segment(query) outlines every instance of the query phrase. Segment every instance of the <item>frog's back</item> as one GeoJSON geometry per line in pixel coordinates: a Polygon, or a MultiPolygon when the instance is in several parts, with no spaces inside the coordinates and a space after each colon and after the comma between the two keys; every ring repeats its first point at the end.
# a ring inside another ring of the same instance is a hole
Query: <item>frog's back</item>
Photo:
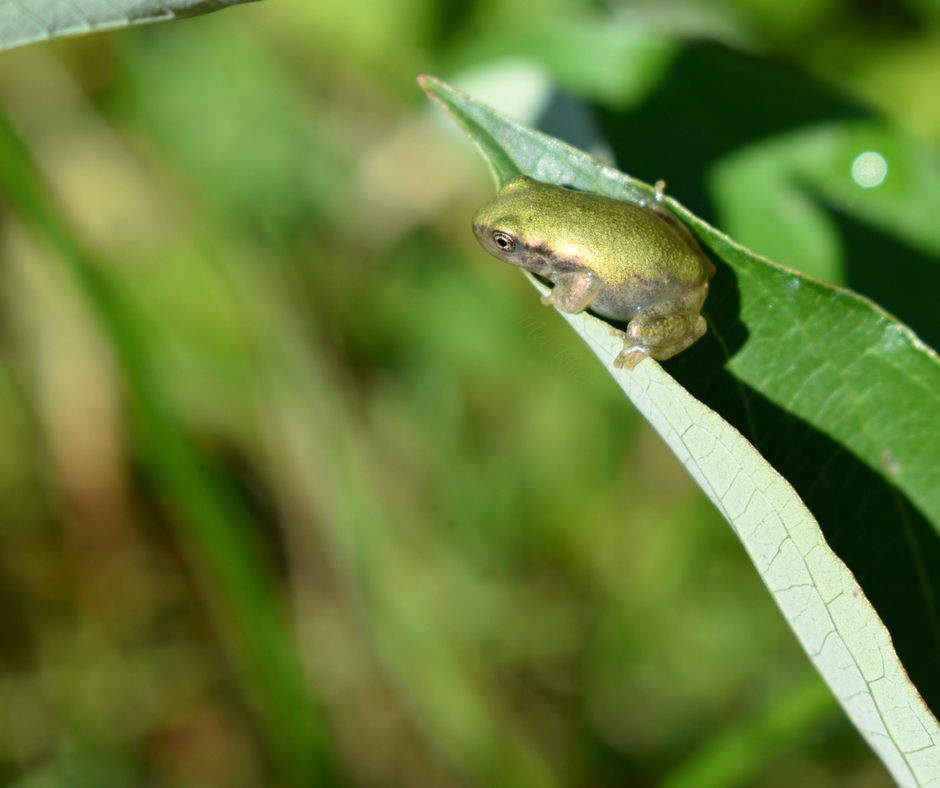
{"type": "Polygon", "coordinates": [[[679,288],[695,287],[708,279],[705,260],[685,242],[674,227],[651,210],[634,204],[590,193],[572,192],[567,200],[558,204],[559,209],[568,211],[567,217],[560,217],[556,226],[574,228],[570,242],[566,246],[565,239],[556,239],[558,253],[567,247],[582,265],[593,270],[610,285],[629,284],[642,288],[645,282],[653,286],[665,286],[672,282],[679,288]]]}

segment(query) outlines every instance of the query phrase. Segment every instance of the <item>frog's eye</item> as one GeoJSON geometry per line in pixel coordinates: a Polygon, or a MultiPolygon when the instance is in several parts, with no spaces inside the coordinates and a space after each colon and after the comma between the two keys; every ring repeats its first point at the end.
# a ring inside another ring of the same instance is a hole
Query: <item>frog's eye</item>
{"type": "Polygon", "coordinates": [[[499,248],[505,251],[512,251],[515,247],[515,240],[507,233],[500,231],[493,231],[493,237],[494,241],[499,248]]]}

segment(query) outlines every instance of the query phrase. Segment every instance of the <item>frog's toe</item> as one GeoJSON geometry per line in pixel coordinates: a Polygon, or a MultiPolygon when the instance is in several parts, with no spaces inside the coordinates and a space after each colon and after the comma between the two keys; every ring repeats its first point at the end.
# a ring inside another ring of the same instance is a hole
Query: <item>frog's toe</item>
{"type": "Polygon", "coordinates": [[[633,345],[625,345],[613,362],[616,368],[624,368],[628,371],[632,370],[641,361],[649,355],[651,355],[649,349],[644,347],[633,345]]]}

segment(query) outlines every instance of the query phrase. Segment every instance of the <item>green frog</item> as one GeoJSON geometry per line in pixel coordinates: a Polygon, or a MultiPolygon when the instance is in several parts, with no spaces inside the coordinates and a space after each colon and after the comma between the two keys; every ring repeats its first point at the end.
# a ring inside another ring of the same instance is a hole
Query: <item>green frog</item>
{"type": "Polygon", "coordinates": [[[708,292],[708,280],[716,271],[685,225],[662,204],[663,183],[657,184],[656,199],[645,206],[544,183],[522,175],[510,179],[492,200],[479,209],[473,219],[473,231],[483,248],[497,258],[525,269],[553,283],[553,290],[542,301],[570,314],[588,309],[600,316],[628,324],[624,331],[611,327],[611,335],[622,339],[625,345],[613,363],[629,370],[648,356],[664,361],[690,346],[706,332],[706,323],[700,312],[708,292]]]}

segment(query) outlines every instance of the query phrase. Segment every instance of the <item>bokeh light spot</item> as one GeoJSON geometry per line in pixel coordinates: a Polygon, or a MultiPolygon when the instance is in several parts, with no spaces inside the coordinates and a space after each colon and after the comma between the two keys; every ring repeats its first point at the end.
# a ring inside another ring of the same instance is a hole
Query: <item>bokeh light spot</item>
{"type": "Polygon", "coordinates": [[[870,188],[880,185],[886,176],[888,167],[885,158],[875,152],[864,152],[856,158],[852,166],[852,177],[859,185],[865,188],[870,188]]]}

